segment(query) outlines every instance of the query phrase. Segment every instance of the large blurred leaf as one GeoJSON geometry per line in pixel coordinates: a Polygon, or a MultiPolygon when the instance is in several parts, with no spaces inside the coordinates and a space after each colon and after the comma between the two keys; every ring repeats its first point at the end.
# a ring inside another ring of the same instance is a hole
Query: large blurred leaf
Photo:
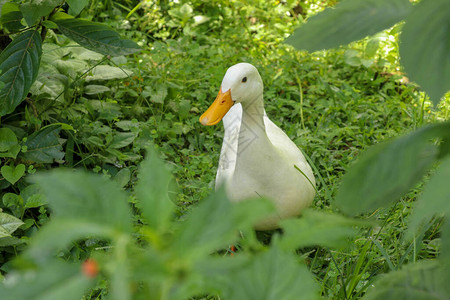
{"type": "Polygon", "coordinates": [[[392,26],[406,17],[412,8],[412,4],[407,0],[343,0],[334,7],[325,9],[324,11],[308,19],[307,23],[303,25],[292,34],[286,41],[288,43],[299,49],[304,49],[310,51],[315,51],[340,46],[376,33],[392,26]]]}
{"type": "Polygon", "coordinates": [[[106,55],[117,56],[130,54],[139,51],[140,48],[134,41],[120,38],[119,34],[106,25],[85,20],[74,18],[62,12],[58,12],[52,17],[52,21],[56,23],[60,31],[65,35],[81,45],[82,46],[93,51],[106,55]]]}
{"type": "Polygon", "coordinates": [[[430,139],[445,135],[450,129],[450,123],[443,123],[425,127],[402,137],[374,146],[361,156],[344,177],[336,198],[337,205],[346,213],[353,214],[371,211],[375,209],[389,204],[400,197],[410,189],[418,182],[436,159],[438,153],[437,146],[431,143],[430,139]]]}
{"type": "Polygon", "coordinates": [[[1,19],[0,17],[1,24],[11,32],[16,32],[25,27],[21,24],[21,20],[23,17],[22,13],[18,4],[16,3],[10,2],[6,2],[1,8],[1,19]]]}
{"type": "Polygon", "coordinates": [[[447,0],[424,0],[414,6],[412,13],[406,19],[400,39],[400,52],[401,62],[404,67],[407,74],[410,79],[417,82],[428,94],[433,102],[437,104],[444,93],[450,90],[450,35],[449,31],[450,25],[450,2],[447,0]]]}
{"type": "Polygon", "coordinates": [[[21,4],[20,8],[28,25],[30,26],[34,25],[39,18],[49,15],[53,10],[57,6],[63,3],[63,0],[30,0],[21,4]]]}
{"type": "Polygon", "coordinates": [[[254,256],[250,263],[229,276],[229,283],[228,288],[224,294],[224,299],[254,300],[254,299],[277,300],[281,299],[286,300],[299,300],[304,299],[306,300],[319,299],[319,293],[311,274],[305,266],[298,263],[298,258],[293,254],[285,253],[273,246],[269,251],[254,256]]]}
{"type": "Polygon", "coordinates": [[[24,144],[27,148],[26,152],[21,153],[21,155],[24,159],[32,161],[38,163],[51,163],[55,161],[53,160],[59,161],[63,159],[64,153],[61,144],[59,140],[59,133],[61,129],[59,125],[54,125],[52,126],[48,126],[33,134],[29,136],[24,144]]]}
{"type": "Polygon", "coordinates": [[[280,225],[284,232],[283,237],[280,243],[281,247],[288,250],[294,250],[301,247],[312,246],[334,247],[337,248],[345,246],[349,243],[347,239],[357,234],[358,230],[355,226],[368,225],[360,220],[351,219],[336,214],[332,214],[318,211],[307,210],[302,213],[302,217],[298,219],[281,220],[280,225]]]}
{"type": "Polygon", "coordinates": [[[441,300],[450,299],[450,286],[444,273],[448,272],[437,260],[432,261],[424,261],[414,264],[408,265],[399,271],[391,272],[373,283],[367,294],[361,299],[366,300],[396,300],[400,299],[417,300],[441,300]]]}
{"type": "Polygon", "coordinates": [[[0,283],[0,293],[2,300],[17,300],[21,299],[46,300],[80,300],[84,294],[96,281],[82,274],[80,265],[65,263],[58,261],[54,261],[38,271],[31,270],[21,274],[10,274],[16,278],[6,284],[0,283]]]}
{"type": "Polygon", "coordinates": [[[144,216],[146,217],[148,223],[151,227],[156,229],[165,228],[169,222],[174,209],[174,205],[169,198],[168,193],[169,183],[171,179],[171,176],[164,164],[157,156],[155,152],[149,150],[146,159],[141,163],[138,176],[139,180],[136,186],[136,192],[138,200],[144,216]]]}
{"type": "Polygon", "coordinates": [[[184,254],[188,254],[190,249],[194,250],[194,255],[200,255],[210,253],[215,250],[226,247],[238,237],[238,230],[242,230],[247,229],[262,217],[267,215],[273,212],[273,207],[270,202],[263,199],[248,200],[238,203],[231,203],[227,198],[223,189],[221,189],[206,199],[197,207],[192,211],[187,220],[180,224],[179,229],[174,238],[174,249],[180,250],[184,254]],[[194,248],[190,247],[193,243],[197,246],[194,248]]]}
{"type": "Polygon", "coordinates": [[[34,30],[29,30],[22,33],[13,40],[0,55],[0,71],[1,69],[0,81],[4,83],[4,87],[0,90],[0,116],[10,113],[14,110],[17,105],[21,103],[26,96],[37,76],[42,52],[42,47],[41,38],[39,32],[34,30]]]}
{"type": "Polygon", "coordinates": [[[26,255],[32,257],[35,262],[41,263],[45,263],[50,259],[52,259],[58,250],[61,250],[77,240],[88,238],[104,238],[106,239],[114,237],[115,231],[109,224],[99,224],[98,220],[89,221],[58,218],[56,218],[41,228],[33,238],[30,246],[26,251],[26,255]]]}
{"type": "Polygon", "coordinates": [[[131,230],[131,217],[126,194],[119,188],[115,182],[99,175],[79,171],[61,170],[55,170],[51,172],[36,175],[33,180],[40,185],[52,209],[54,217],[59,217],[76,220],[82,220],[127,231],[131,230]]]}
{"type": "Polygon", "coordinates": [[[444,159],[434,175],[431,178],[424,188],[423,193],[419,198],[419,199],[410,220],[410,230],[415,230],[422,220],[431,218],[433,215],[446,213],[450,218],[450,158],[449,156],[444,159]]]}

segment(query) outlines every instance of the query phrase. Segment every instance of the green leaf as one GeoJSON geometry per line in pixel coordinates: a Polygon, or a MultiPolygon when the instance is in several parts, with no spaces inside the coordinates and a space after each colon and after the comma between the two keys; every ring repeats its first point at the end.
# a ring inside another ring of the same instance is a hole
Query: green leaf
{"type": "Polygon", "coordinates": [[[7,237],[11,237],[11,235],[4,227],[0,225],[0,239],[7,238],[7,237]]]}
{"type": "Polygon", "coordinates": [[[74,15],[78,15],[89,3],[89,0],[67,0],[67,2],[69,5],[70,9],[70,13],[74,15]]]}
{"type": "Polygon", "coordinates": [[[106,25],[85,20],[74,18],[62,12],[58,12],[50,19],[57,24],[59,29],[62,33],[82,46],[93,51],[106,55],[117,56],[131,54],[140,50],[140,48],[136,43],[131,40],[120,38],[119,34],[106,25]]]}
{"type": "Polygon", "coordinates": [[[1,169],[1,173],[4,178],[13,185],[24,175],[25,171],[25,166],[24,164],[20,164],[16,166],[2,166],[1,169]]]}
{"type": "Polygon", "coordinates": [[[0,55],[0,68],[1,72],[0,79],[5,85],[0,91],[0,116],[10,113],[14,110],[16,106],[20,104],[26,96],[37,76],[42,52],[42,47],[41,38],[39,32],[34,30],[28,30],[17,36],[6,48],[0,55]]]}
{"type": "Polygon", "coordinates": [[[121,188],[125,187],[129,182],[131,178],[131,172],[129,168],[123,168],[118,172],[117,172],[113,178],[114,181],[118,183],[121,188]]]}
{"type": "Polygon", "coordinates": [[[112,228],[107,225],[100,224],[95,220],[91,221],[56,218],[44,226],[34,235],[29,248],[26,250],[25,255],[31,258],[38,263],[42,265],[46,263],[53,258],[57,251],[63,250],[71,245],[72,243],[82,239],[91,238],[95,238],[112,239],[116,236],[116,232],[112,228]]]}
{"type": "Polygon", "coordinates": [[[33,299],[34,300],[77,300],[81,299],[86,291],[95,284],[94,280],[84,275],[81,271],[81,265],[67,263],[55,260],[43,268],[37,271],[29,271],[22,274],[16,274],[16,280],[12,281],[9,285],[0,284],[0,293],[2,296],[2,300],[33,299]]]}
{"type": "Polygon", "coordinates": [[[7,128],[0,128],[0,152],[3,152],[11,150],[10,149],[18,144],[18,142],[17,138],[15,134],[11,129],[7,128]]]}
{"type": "Polygon", "coordinates": [[[38,163],[52,163],[55,161],[60,161],[64,158],[64,153],[61,144],[59,140],[59,133],[62,128],[58,125],[53,125],[42,128],[40,131],[36,132],[29,136],[24,144],[27,148],[26,152],[21,153],[21,155],[24,159],[32,161],[38,163]]]}
{"type": "Polygon", "coordinates": [[[339,248],[348,245],[348,238],[355,236],[359,231],[355,226],[363,226],[368,224],[359,220],[347,218],[343,216],[312,210],[307,210],[302,213],[302,218],[283,220],[279,223],[284,233],[280,245],[283,249],[294,250],[302,247],[313,246],[317,246],[339,248]]]}
{"type": "Polygon", "coordinates": [[[442,161],[436,172],[430,179],[426,185],[421,196],[420,196],[412,215],[411,215],[409,228],[411,232],[416,230],[421,221],[425,219],[430,219],[433,215],[445,213],[450,217],[450,187],[449,183],[450,175],[450,155],[444,159],[442,161]]]}
{"type": "Polygon", "coordinates": [[[21,190],[20,195],[24,201],[24,208],[34,208],[42,206],[48,203],[45,200],[45,198],[40,187],[36,184],[32,184],[21,190]]]}
{"type": "Polygon", "coordinates": [[[150,226],[155,229],[165,229],[168,225],[175,207],[170,199],[168,194],[169,188],[169,184],[172,178],[163,161],[158,158],[155,151],[149,150],[146,158],[141,164],[139,168],[138,178],[139,180],[136,186],[136,194],[139,202],[139,206],[149,225],[150,226]]]}
{"type": "Polygon", "coordinates": [[[86,85],[84,88],[84,93],[88,95],[96,95],[101,94],[106,92],[110,92],[111,90],[109,87],[101,85],[86,85]]]}
{"type": "Polygon", "coordinates": [[[31,0],[21,4],[20,9],[26,21],[29,26],[33,26],[36,22],[36,21],[42,17],[47,16],[51,13],[56,6],[60,5],[65,1],[59,0],[31,0]]]}
{"type": "Polygon", "coordinates": [[[22,13],[18,4],[16,3],[10,2],[6,2],[1,8],[1,16],[0,20],[2,25],[11,32],[16,32],[24,28],[25,27],[21,24],[21,20],[23,17],[22,13]]]}
{"type": "Polygon", "coordinates": [[[276,300],[282,299],[285,300],[304,300],[319,299],[319,292],[311,274],[305,266],[298,263],[298,258],[293,254],[282,252],[274,246],[268,251],[259,255],[255,255],[248,265],[240,268],[238,272],[230,274],[227,288],[223,296],[224,299],[228,299],[251,300],[255,299],[276,300]]]}
{"type": "Polygon", "coordinates": [[[116,183],[102,176],[78,171],[60,170],[56,170],[51,172],[35,175],[32,180],[40,185],[53,212],[54,217],[60,217],[75,220],[82,220],[122,230],[131,231],[131,225],[130,210],[127,203],[127,197],[116,183]]]}
{"type": "Polygon", "coordinates": [[[449,271],[436,260],[431,261],[421,261],[417,263],[408,265],[403,268],[399,271],[392,272],[383,276],[372,284],[366,295],[361,299],[366,300],[396,300],[400,299],[417,300],[436,300],[449,299],[450,291],[450,286],[447,279],[444,274],[449,271]]]}
{"type": "Polygon", "coordinates": [[[133,132],[116,132],[109,146],[111,148],[117,149],[125,147],[133,143],[137,136],[137,133],[133,132]]]}
{"type": "Polygon", "coordinates": [[[168,94],[168,88],[166,85],[160,84],[162,85],[158,85],[155,92],[153,92],[151,96],[151,100],[156,103],[164,103],[164,101],[168,94]]]}
{"type": "Polygon", "coordinates": [[[430,139],[444,136],[450,129],[450,123],[443,123],[424,127],[414,132],[391,141],[374,146],[366,152],[361,155],[356,164],[352,166],[344,177],[336,198],[336,203],[345,213],[356,214],[364,212],[369,212],[382,206],[388,205],[408,191],[418,182],[436,159],[438,153],[437,146],[431,143],[430,139]]]}
{"type": "Polygon", "coordinates": [[[419,84],[428,94],[435,105],[436,105],[446,92],[450,90],[450,38],[449,34],[450,22],[450,6],[448,0],[424,0],[415,5],[413,10],[407,18],[400,37],[400,52],[401,62],[409,78],[419,84]]]}
{"type": "Polygon", "coordinates": [[[412,5],[408,0],[345,0],[339,2],[335,7],[326,9],[322,12],[308,19],[307,23],[302,25],[285,41],[298,49],[304,49],[310,51],[314,51],[332,48],[358,40],[388,28],[405,18],[410,12],[412,5]]]}
{"type": "Polygon", "coordinates": [[[19,227],[23,224],[24,224],[21,220],[11,215],[1,212],[0,213],[0,225],[3,229],[7,230],[6,231],[9,235],[11,234],[19,227]]]}
{"type": "Polygon", "coordinates": [[[99,65],[95,67],[90,71],[88,76],[86,76],[86,81],[104,80],[121,79],[129,77],[132,73],[131,71],[121,68],[111,66],[107,65],[99,65]]]}
{"type": "Polygon", "coordinates": [[[210,253],[221,248],[225,248],[236,240],[238,230],[245,230],[253,227],[256,222],[274,212],[273,205],[268,201],[264,199],[258,199],[248,200],[237,203],[231,203],[226,196],[224,190],[221,189],[206,199],[197,207],[192,212],[188,217],[180,226],[174,238],[174,249],[180,249],[184,255],[200,255],[210,253]],[[193,249],[193,253],[189,253],[188,249],[193,249]],[[190,246],[194,244],[195,248],[190,246]]]}

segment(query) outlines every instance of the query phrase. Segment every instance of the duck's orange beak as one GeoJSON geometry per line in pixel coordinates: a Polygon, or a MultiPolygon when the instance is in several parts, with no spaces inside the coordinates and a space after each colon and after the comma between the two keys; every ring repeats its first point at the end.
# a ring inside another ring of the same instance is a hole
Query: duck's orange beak
{"type": "Polygon", "coordinates": [[[226,93],[222,93],[222,87],[221,87],[217,96],[215,100],[208,109],[204,112],[200,118],[201,125],[215,125],[220,122],[225,115],[227,113],[234,103],[231,96],[231,92],[230,88],[226,93]]]}

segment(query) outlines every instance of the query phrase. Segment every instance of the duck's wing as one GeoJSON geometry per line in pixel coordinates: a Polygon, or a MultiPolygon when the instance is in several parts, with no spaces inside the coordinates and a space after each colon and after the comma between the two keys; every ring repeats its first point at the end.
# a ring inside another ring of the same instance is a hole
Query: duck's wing
{"type": "Polygon", "coordinates": [[[216,189],[222,184],[230,179],[234,172],[236,161],[240,128],[242,119],[242,107],[240,103],[237,103],[231,107],[231,108],[223,118],[223,123],[225,131],[220,155],[218,168],[216,176],[216,189]]]}
{"type": "Polygon", "coordinates": [[[292,163],[292,166],[296,165],[307,176],[309,180],[315,184],[314,177],[311,168],[308,163],[303,154],[294,142],[276,125],[268,118],[265,113],[264,120],[266,129],[266,133],[269,139],[274,146],[281,155],[290,163],[292,163]]]}

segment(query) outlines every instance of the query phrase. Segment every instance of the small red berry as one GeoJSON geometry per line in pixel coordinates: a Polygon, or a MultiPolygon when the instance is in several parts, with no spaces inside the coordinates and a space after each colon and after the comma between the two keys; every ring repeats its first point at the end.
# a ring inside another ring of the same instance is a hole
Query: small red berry
{"type": "Polygon", "coordinates": [[[82,264],[82,271],[84,275],[90,278],[93,278],[97,276],[99,272],[99,265],[97,261],[93,259],[89,258],[90,259],[86,259],[82,264]]]}

